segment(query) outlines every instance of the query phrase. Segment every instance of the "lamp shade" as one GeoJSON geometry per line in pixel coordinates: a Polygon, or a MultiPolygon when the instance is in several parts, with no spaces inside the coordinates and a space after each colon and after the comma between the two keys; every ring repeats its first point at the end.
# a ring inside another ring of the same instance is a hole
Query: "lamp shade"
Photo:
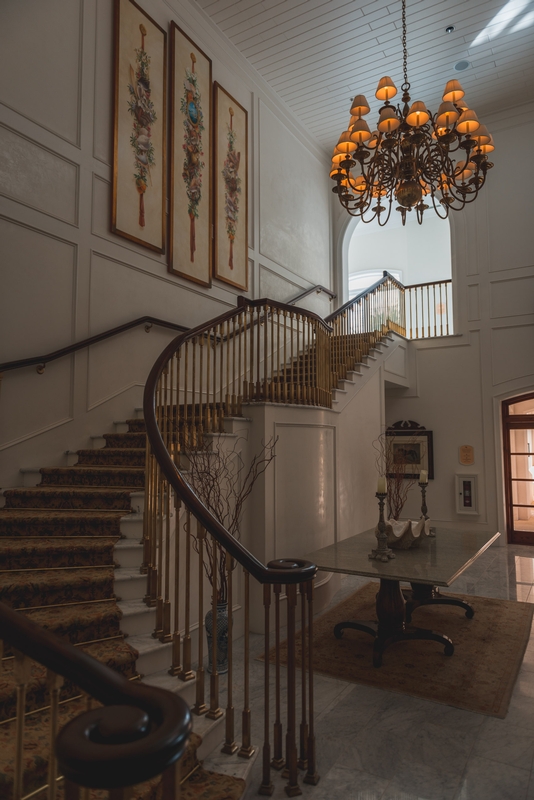
{"type": "MultiPolygon", "coordinates": [[[[352,126],[350,139],[354,143],[361,144],[370,139],[371,137],[371,132],[367,123],[362,119],[360,119],[352,126]]],[[[354,145],[352,149],[355,149],[354,145]]]]}
{"type": "Polygon", "coordinates": [[[342,153],[349,154],[355,151],[356,147],[354,143],[351,138],[351,131],[347,130],[342,133],[334,151],[335,154],[342,153]]]}
{"type": "Polygon", "coordinates": [[[456,128],[457,131],[462,134],[469,134],[475,132],[480,126],[476,113],[476,112],[471,109],[466,109],[461,115],[457,123],[456,128]]]}
{"type": "Polygon", "coordinates": [[[360,117],[369,113],[370,109],[369,105],[364,95],[358,95],[354,97],[350,111],[351,115],[356,115],[354,116],[360,117]]]}
{"type": "Polygon", "coordinates": [[[490,135],[485,125],[480,124],[477,130],[472,134],[472,138],[477,142],[479,146],[489,144],[490,142],[490,135]]]}
{"type": "Polygon", "coordinates": [[[355,192],[361,193],[365,191],[367,187],[367,183],[363,175],[353,176],[351,175],[352,179],[351,186],[352,190],[355,192]]]}
{"type": "Polygon", "coordinates": [[[337,168],[340,163],[344,161],[347,157],[348,156],[344,153],[338,153],[334,150],[334,154],[332,157],[332,166],[333,168],[337,168]]]}
{"type": "Polygon", "coordinates": [[[371,138],[367,143],[367,147],[371,149],[375,149],[378,146],[379,142],[379,132],[380,131],[376,130],[372,132],[372,134],[371,138]]]}
{"type": "Polygon", "coordinates": [[[450,102],[455,103],[459,100],[464,97],[465,93],[459,81],[455,79],[447,82],[442,98],[443,102],[450,102]]]}
{"type": "Polygon", "coordinates": [[[471,162],[467,163],[464,161],[459,161],[456,167],[455,172],[455,177],[461,181],[464,182],[470,178],[473,174],[475,167],[471,162]]]}
{"type": "Polygon", "coordinates": [[[375,94],[376,98],[382,101],[388,101],[397,94],[397,89],[394,83],[390,77],[387,76],[380,79],[375,94]]]}
{"type": "Polygon", "coordinates": [[[436,126],[447,128],[453,125],[458,119],[460,115],[452,102],[444,102],[440,105],[436,119],[436,126]]]}
{"type": "Polygon", "coordinates": [[[494,151],[495,147],[493,137],[490,133],[489,137],[490,139],[489,143],[480,146],[480,149],[479,147],[481,153],[486,154],[494,151]]]}
{"type": "Polygon", "coordinates": [[[413,127],[419,127],[425,124],[430,119],[430,115],[422,101],[415,101],[412,105],[406,117],[406,122],[413,127]]]}
{"type": "Polygon", "coordinates": [[[383,108],[380,114],[378,125],[378,130],[383,133],[389,133],[399,128],[400,122],[392,105],[387,107],[383,108]]]}

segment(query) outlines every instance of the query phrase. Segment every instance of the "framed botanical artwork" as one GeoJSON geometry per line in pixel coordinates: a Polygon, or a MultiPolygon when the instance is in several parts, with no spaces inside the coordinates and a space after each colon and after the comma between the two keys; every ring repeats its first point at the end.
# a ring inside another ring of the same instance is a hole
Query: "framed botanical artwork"
{"type": "Polygon", "coordinates": [[[433,433],[417,423],[410,420],[398,422],[386,429],[386,436],[388,440],[388,460],[392,466],[392,471],[388,473],[388,477],[392,478],[401,471],[406,479],[419,479],[421,470],[426,470],[429,479],[434,479],[433,446],[433,433]]]}
{"type": "Polygon", "coordinates": [[[215,198],[214,221],[214,276],[220,280],[245,291],[248,291],[248,233],[247,229],[248,203],[247,187],[248,183],[248,128],[247,111],[216,82],[214,88],[214,194],[215,198]]]}
{"type": "Polygon", "coordinates": [[[212,120],[211,61],[202,51],[175,23],[171,21],[170,38],[171,76],[171,96],[170,115],[171,121],[170,214],[169,271],[207,287],[211,284],[212,254],[211,152],[212,120]]]}
{"type": "Polygon", "coordinates": [[[166,193],[166,32],[132,0],[115,0],[115,45],[114,144],[112,213],[112,232],[160,253],[165,251],[166,217],[165,213],[166,193]]]}

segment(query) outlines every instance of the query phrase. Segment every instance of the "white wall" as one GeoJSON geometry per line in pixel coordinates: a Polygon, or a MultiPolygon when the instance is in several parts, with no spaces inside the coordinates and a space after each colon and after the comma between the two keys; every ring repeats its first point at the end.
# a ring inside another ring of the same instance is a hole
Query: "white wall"
{"type": "MultiPolygon", "coordinates": [[[[43,354],[147,313],[191,327],[235,306],[237,291],[215,280],[211,289],[203,289],[167,272],[167,259],[110,233],[110,209],[112,166],[112,0],[4,0],[0,5],[0,26],[3,41],[0,56],[0,361],[43,354]]],[[[213,77],[249,111],[249,243],[250,295],[286,300],[316,283],[331,286],[328,159],[257,74],[192,0],[142,0],[141,5],[165,30],[174,19],[213,60],[213,77]],[[292,164],[305,161],[299,192],[293,192],[292,164]]],[[[148,336],[141,330],[50,365],[41,377],[32,368],[4,375],[0,399],[0,487],[20,485],[19,468],[61,463],[63,451],[88,446],[90,435],[109,430],[113,420],[128,417],[141,400],[142,386],[151,363],[172,334],[154,330],[148,336]]],[[[324,296],[316,301],[326,314],[331,309],[324,296]]]]}
{"type": "MultiPolygon", "coordinates": [[[[486,122],[495,139],[496,149],[491,156],[495,166],[488,175],[488,183],[476,202],[464,211],[451,214],[453,273],[456,337],[413,343],[415,358],[411,388],[405,391],[396,389],[387,393],[386,420],[389,425],[400,419],[413,419],[434,432],[435,478],[428,490],[429,514],[438,523],[456,527],[479,526],[489,530],[499,529],[505,535],[503,500],[502,447],[500,404],[504,398],[534,390],[534,243],[533,210],[534,160],[529,157],[521,158],[516,154],[529,152],[534,114],[534,107],[526,106],[486,122]],[[476,517],[455,514],[454,473],[479,475],[480,515],[476,517]],[[475,464],[466,468],[458,463],[458,448],[464,444],[474,445],[475,464]]],[[[414,494],[412,512],[418,507],[414,494]]]]}

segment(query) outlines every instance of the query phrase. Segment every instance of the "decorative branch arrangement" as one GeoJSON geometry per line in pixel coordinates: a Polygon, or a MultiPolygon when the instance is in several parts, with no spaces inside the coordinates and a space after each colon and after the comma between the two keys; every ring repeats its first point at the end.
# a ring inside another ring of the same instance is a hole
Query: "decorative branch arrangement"
{"type": "MultiPolygon", "coordinates": [[[[216,435],[213,439],[205,439],[193,447],[186,445],[183,449],[185,478],[203,503],[232,536],[240,540],[240,527],[244,511],[244,504],[259,477],[263,474],[275,457],[275,448],[277,439],[271,438],[252,459],[247,467],[238,449],[241,442],[246,441],[245,437],[238,437],[231,448],[227,448],[226,441],[216,435]]],[[[217,603],[227,603],[227,579],[225,550],[209,535],[204,541],[204,566],[206,575],[211,585],[217,584],[217,603]],[[216,554],[216,574],[213,573],[216,554]]],[[[193,535],[193,546],[198,553],[198,539],[193,535]]]]}
{"type": "MultiPolygon", "coordinates": [[[[394,438],[385,431],[372,444],[377,454],[375,462],[378,474],[387,476],[387,496],[388,518],[398,520],[405,504],[410,490],[419,478],[413,476],[413,464],[407,459],[400,459],[396,450],[394,438]]],[[[415,432],[413,437],[406,436],[403,443],[407,452],[413,444],[420,444],[420,439],[415,432]]],[[[424,451],[420,452],[420,457],[424,458],[424,451]]]]}

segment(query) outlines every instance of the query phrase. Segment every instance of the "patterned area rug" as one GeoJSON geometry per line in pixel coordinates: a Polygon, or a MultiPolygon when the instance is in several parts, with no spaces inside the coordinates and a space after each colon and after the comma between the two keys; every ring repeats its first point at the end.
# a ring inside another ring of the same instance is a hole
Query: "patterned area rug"
{"type": "MultiPolygon", "coordinates": [[[[461,609],[445,606],[422,607],[414,611],[412,622],[414,626],[433,630],[448,635],[456,646],[453,657],[444,657],[442,645],[429,641],[399,642],[386,648],[381,668],[372,667],[373,638],[365,633],[346,628],[340,641],[334,637],[333,628],[340,620],[375,620],[375,598],[379,583],[370,582],[314,621],[314,668],[316,672],[338,679],[411,695],[483,714],[505,718],[512,692],[530,635],[534,608],[533,604],[482,597],[461,597],[471,603],[475,611],[474,619],[468,620],[461,609]]],[[[288,660],[285,641],[281,648],[282,664],[288,660]]],[[[300,659],[300,634],[297,635],[297,649],[300,659]]],[[[270,661],[274,664],[274,648],[269,653],[270,661]]]]}

